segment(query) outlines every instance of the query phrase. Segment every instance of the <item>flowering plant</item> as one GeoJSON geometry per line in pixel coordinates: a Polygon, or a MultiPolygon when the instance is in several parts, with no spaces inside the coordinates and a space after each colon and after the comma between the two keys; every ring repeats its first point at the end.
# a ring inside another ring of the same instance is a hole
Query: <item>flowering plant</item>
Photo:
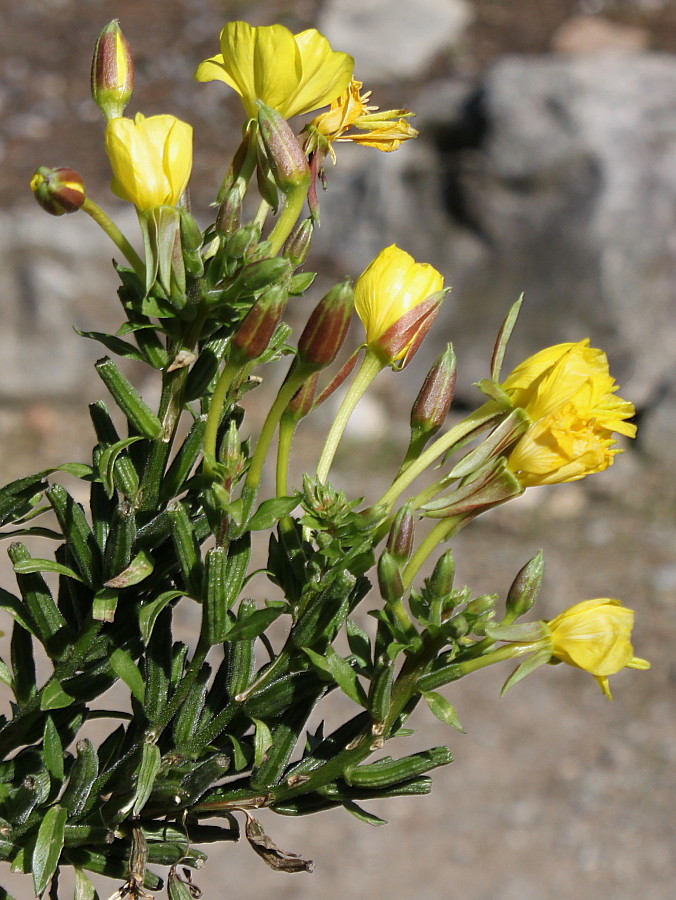
{"type": "Polygon", "coordinates": [[[49,214],[88,213],[116,243],[123,321],[116,334],[86,333],[109,352],[95,366],[115,409],[100,401],[90,406],[95,438],[91,464],[72,463],[14,481],[0,490],[0,523],[10,535],[56,540],[56,551],[43,559],[18,541],[9,548],[18,591],[1,591],[2,607],[13,619],[11,660],[0,662],[0,679],[12,696],[12,716],[0,727],[0,855],[17,870],[32,874],[36,895],[56,896],[61,867],[74,867],[80,897],[96,897],[88,871],[122,881],[116,896],[143,897],[160,886],[163,865],[171,900],[195,896],[196,887],[183,874],[206,858],[195,844],[238,840],[241,827],[254,850],[274,869],[308,872],[311,862],[277,848],[251,812],[260,808],[291,817],[341,806],[361,820],[376,821],[362,802],[430,791],[429,771],[452,760],[446,746],[399,757],[369,757],[406,732],[407,717],[422,700],[440,720],[459,728],[456,710],[438,689],[480,668],[511,659],[520,661],[507,686],[544,663],[566,662],[593,675],[609,698],[608,677],[625,667],[648,668],[630,645],[633,612],[614,600],[584,600],[550,621],[517,622],[535,603],[544,570],[540,553],[524,565],[501,600],[455,584],[451,538],[475,517],[537,485],[579,479],[610,466],[617,451],[614,434],[633,437],[632,404],[617,397],[605,356],[585,341],[548,348],[525,361],[501,382],[501,363],[520,303],[509,311],[498,335],[489,375],[479,386],[486,399],[476,410],[444,431],[456,379],[456,356],[449,344],[431,366],[411,411],[410,442],[382,497],[355,498],[329,480],[348,418],[374,379],[385,369],[402,372],[434,323],[446,293],[442,274],[392,245],[381,251],[354,283],[346,278],[320,298],[296,341],[284,318],[286,302],[309,291],[315,276],[304,269],[319,211],[316,184],[327,156],[352,126],[368,132],[363,144],[388,152],[415,134],[403,109],[374,114],[345,54],[336,52],[318,32],[230,23],[221,32],[221,53],[198,66],[197,80],[219,79],[239,93],[245,109],[242,143],[220,185],[215,220],[203,229],[191,214],[186,190],[192,163],[192,128],[169,115],[122,117],[133,90],[133,61],[115,21],[98,36],[92,70],[93,97],[107,119],[105,143],[113,172],[112,191],[137,209],[144,244],[140,254],[89,194],[72,169],[39,167],[30,186],[49,214]],[[347,388],[313,470],[299,484],[290,473],[294,437],[303,420],[342,384],[347,388]],[[287,366],[259,433],[247,435],[241,399],[259,385],[262,365],[287,366]],[[111,356],[145,363],[161,383],[159,406],[152,410],[111,356]],[[344,693],[353,709],[334,730],[307,726],[334,690],[344,693]],[[200,620],[196,643],[174,638],[175,613],[188,605],[200,620]],[[354,310],[365,328],[362,346],[339,363],[354,310]],[[297,137],[288,118],[327,106],[297,137]],[[242,212],[255,175],[260,205],[250,222],[242,212]],[[89,492],[85,507],[61,481],[70,477],[89,492]],[[249,581],[265,575],[265,600],[250,599],[249,581]],[[36,649],[45,657],[46,677],[33,664],[36,649]],[[34,524],[48,510],[55,516],[53,527],[34,524]],[[107,695],[114,684],[124,693],[126,704],[107,695]]]}

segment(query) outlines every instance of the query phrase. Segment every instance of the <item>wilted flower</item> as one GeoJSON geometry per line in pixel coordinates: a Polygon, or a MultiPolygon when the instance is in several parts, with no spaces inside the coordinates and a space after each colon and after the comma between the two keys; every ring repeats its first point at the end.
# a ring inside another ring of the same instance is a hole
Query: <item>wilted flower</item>
{"type": "Polygon", "coordinates": [[[406,109],[384,110],[377,113],[378,107],[367,105],[371,92],[361,93],[362,82],[353,79],[347,89],[331,103],[330,109],[316,117],[304,130],[307,134],[306,147],[309,151],[317,149],[324,155],[328,152],[335,163],[335,155],[332,145],[334,141],[351,142],[379,149],[384,152],[390,152],[399,148],[401,142],[417,136],[418,132],[404,120],[414,114],[406,109]],[[350,128],[354,128],[358,131],[347,134],[350,128]]]}
{"type": "Polygon", "coordinates": [[[195,78],[201,82],[220,80],[232,87],[240,96],[247,114],[251,119],[257,116],[256,100],[261,100],[287,118],[312,111],[326,105],[346,89],[352,76],[354,61],[349,55],[332,50],[328,40],[315,29],[309,29],[295,35],[281,25],[254,27],[245,22],[230,22],[225,25],[220,34],[221,53],[202,62],[195,73],[195,78]]]}
{"type": "Polygon", "coordinates": [[[140,212],[163,206],[175,206],[186,188],[192,167],[192,126],[170,115],[160,115],[147,118],[138,112],[134,119],[119,117],[109,120],[106,130],[106,148],[113,172],[111,190],[119,197],[134,204],[140,212]]]}
{"type": "Polygon", "coordinates": [[[635,413],[633,404],[614,395],[618,387],[609,372],[607,357],[602,351],[589,346],[589,339],[575,343],[564,343],[545,349],[527,359],[513,371],[502,385],[514,406],[525,410],[532,424],[510,453],[507,466],[516,474],[524,487],[573,481],[606,469],[620,450],[615,447],[614,432],[633,438],[637,427],[628,421],[635,413]]]}
{"type": "Polygon", "coordinates": [[[438,311],[442,298],[443,276],[429,264],[415,262],[413,258],[395,245],[391,245],[380,252],[359,277],[355,285],[355,309],[366,330],[366,343],[389,363],[404,359],[407,363],[429,329],[438,311]]]}
{"type": "Polygon", "coordinates": [[[607,698],[612,700],[607,677],[626,667],[645,670],[651,667],[646,660],[634,656],[631,635],[635,613],[621,604],[619,600],[602,598],[583,601],[569,608],[547,624],[551,637],[553,657],[568,664],[582,669],[593,675],[607,698]]]}

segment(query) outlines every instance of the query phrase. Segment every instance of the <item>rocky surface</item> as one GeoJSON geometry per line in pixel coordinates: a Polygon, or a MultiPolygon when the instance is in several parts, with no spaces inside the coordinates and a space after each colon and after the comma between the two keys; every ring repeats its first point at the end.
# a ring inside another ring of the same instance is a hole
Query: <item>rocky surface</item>
{"type": "MultiPolygon", "coordinates": [[[[476,523],[456,543],[460,579],[480,591],[504,592],[515,571],[541,546],[548,565],[541,609],[548,616],[585,597],[618,595],[637,610],[636,651],[654,662],[648,673],[625,672],[613,680],[615,704],[605,702],[592,679],[566,666],[539,672],[499,700],[503,672],[486,673],[449,692],[468,735],[459,735],[420,715],[420,733],[395,752],[449,742],[457,760],[435,776],[432,797],[393,801],[373,810],[391,821],[387,828],[371,829],[342,812],[296,821],[260,814],[272,838],[283,847],[316,859],[317,873],[290,877],[268,871],[246,846],[225,846],[196,877],[206,896],[338,899],[346,896],[539,900],[666,900],[673,895],[674,757],[676,734],[672,649],[676,632],[676,493],[671,473],[676,455],[676,213],[676,9],[668,2],[541,0],[536,6],[497,0],[456,4],[469,10],[465,25],[452,33],[439,26],[451,3],[431,0],[426,55],[375,89],[375,103],[414,107],[423,137],[389,156],[347,147],[331,171],[315,260],[328,277],[357,272],[386,241],[398,241],[419,258],[435,263],[454,286],[438,340],[453,339],[461,364],[459,403],[475,403],[470,383],[485,374],[493,336],[506,306],[523,290],[527,304],[510,353],[511,362],[547,344],[588,334],[608,350],[625,395],[641,404],[640,441],[605,474],[578,484],[538,490],[476,523]],[[581,11],[593,20],[594,40],[569,24],[581,11]]],[[[205,210],[237,134],[236,101],[219,85],[192,85],[194,64],[216,51],[218,29],[227,16],[307,28],[342,6],[354,14],[340,48],[356,52],[366,37],[387,58],[401,60],[411,30],[404,15],[388,15],[386,32],[375,25],[366,33],[359,17],[382,10],[383,3],[254,2],[244,5],[211,0],[99,0],[25,0],[9,6],[2,31],[2,131],[0,195],[7,210],[0,220],[0,355],[0,458],[7,479],[69,459],[84,459],[91,441],[84,403],[104,394],[90,367],[99,350],[71,330],[114,328],[118,321],[110,247],[83,215],[54,220],[20,202],[34,166],[70,164],[82,171],[95,197],[110,207],[100,119],[87,94],[88,56],[99,26],[119,15],[137,59],[136,110],[173,112],[196,125],[195,210],[205,210]]],[[[352,432],[336,465],[336,477],[369,496],[377,496],[383,472],[405,442],[405,415],[426,365],[422,358],[404,374],[382,376],[371,409],[352,432]]],[[[313,430],[301,444],[302,465],[313,466],[322,430],[313,430]]],[[[0,878],[19,900],[32,896],[29,881],[0,878]]],[[[132,236],[136,225],[128,215],[119,220],[132,236]]]]}

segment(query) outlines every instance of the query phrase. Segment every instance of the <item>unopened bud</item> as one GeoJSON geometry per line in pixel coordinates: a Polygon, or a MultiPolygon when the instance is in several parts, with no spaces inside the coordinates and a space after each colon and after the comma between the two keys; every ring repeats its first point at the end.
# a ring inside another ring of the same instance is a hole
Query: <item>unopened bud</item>
{"type": "Polygon", "coordinates": [[[230,289],[234,297],[253,293],[283,281],[291,268],[287,260],[277,257],[273,257],[255,261],[243,267],[237,276],[230,289]]]}
{"type": "Polygon", "coordinates": [[[105,117],[109,119],[121,117],[131,97],[134,84],[134,65],[129,45],[120,28],[118,20],[113,20],[100,32],[94,50],[91,73],[91,85],[92,97],[105,117]]]}
{"type": "Polygon", "coordinates": [[[30,184],[32,190],[37,201],[44,210],[52,215],[59,216],[77,211],[83,204],[86,198],[83,180],[77,172],[69,168],[55,168],[39,167],[32,176],[30,184]]]}
{"type": "Polygon", "coordinates": [[[241,475],[244,470],[246,459],[245,455],[242,451],[239,433],[236,422],[231,420],[221,445],[219,457],[219,461],[222,466],[226,481],[232,483],[241,475]]]}
{"type": "Polygon", "coordinates": [[[435,565],[432,574],[427,582],[427,586],[430,592],[434,597],[442,598],[447,596],[452,592],[455,573],[455,564],[452,551],[449,549],[443,553],[435,565]]]}
{"type": "Polygon", "coordinates": [[[314,227],[311,217],[303,220],[298,224],[285,243],[281,254],[290,261],[295,268],[303,264],[305,261],[309,252],[313,235],[314,227]]]}
{"type": "Polygon", "coordinates": [[[446,349],[436,360],[430,369],[418,394],[411,411],[410,424],[414,437],[424,434],[427,438],[435,433],[442,425],[448,413],[454,394],[457,372],[456,358],[451,344],[448,344],[446,349]]]}
{"type": "Polygon", "coordinates": [[[506,601],[507,619],[510,622],[522,616],[530,610],[534,604],[541,584],[544,572],[544,563],[543,554],[540,550],[519,572],[510,587],[506,601]]]}
{"type": "Polygon", "coordinates": [[[307,159],[293,131],[284,117],[276,110],[258,101],[259,108],[258,119],[260,134],[272,176],[280,190],[285,193],[302,186],[309,186],[310,172],[307,159]]]}
{"type": "Polygon", "coordinates": [[[237,185],[229,190],[219,207],[216,219],[216,230],[220,233],[227,235],[232,235],[237,232],[241,225],[242,209],[242,192],[237,185]]]}
{"type": "Polygon", "coordinates": [[[318,369],[324,368],[333,362],[345,339],[351,320],[354,304],[353,289],[348,279],[329,290],[312,312],[299,340],[298,351],[298,359],[305,366],[318,369]]]}
{"type": "Polygon", "coordinates": [[[261,234],[260,227],[254,223],[250,223],[233,231],[227,240],[224,251],[226,256],[233,259],[242,259],[250,248],[259,242],[261,234]]]}
{"type": "Polygon", "coordinates": [[[252,306],[232,338],[231,345],[231,351],[234,359],[242,363],[256,359],[264,353],[268,346],[281,317],[288,296],[286,287],[282,285],[273,285],[262,293],[252,306]]]}
{"type": "Polygon", "coordinates": [[[389,551],[399,565],[405,564],[410,557],[413,547],[415,522],[408,503],[400,509],[397,514],[391,527],[386,546],[389,551]]]}
{"type": "Polygon", "coordinates": [[[399,565],[392,554],[386,549],[382,554],[378,562],[377,572],[380,591],[382,596],[386,603],[398,601],[404,594],[405,590],[399,565]]]}
{"type": "Polygon", "coordinates": [[[286,418],[296,423],[309,414],[313,407],[315,398],[316,388],[319,376],[319,373],[313,373],[296,392],[286,408],[284,415],[286,418]]]}

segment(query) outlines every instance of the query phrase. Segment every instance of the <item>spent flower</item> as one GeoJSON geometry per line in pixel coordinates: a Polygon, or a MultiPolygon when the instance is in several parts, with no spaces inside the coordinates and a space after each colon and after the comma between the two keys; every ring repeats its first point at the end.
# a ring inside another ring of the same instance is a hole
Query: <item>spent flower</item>
{"type": "Polygon", "coordinates": [[[315,117],[304,130],[306,136],[305,147],[308,152],[318,151],[322,158],[328,153],[335,164],[334,141],[351,142],[378,149],[384,152],[391,152],[399,148],[403,141],[417,137],[418,133],[405,119],[415,114],[408,109],[395,109],[378,111],[378,106],[367,106],[371,92],[361,93],[362,82],[353,79],[345,91],[331,103],[329,110],[315,117]]]}
{"type": "Polygon", "coordinates": [[[508,458],[508,466],[518,477],[524,487],[573,481],[606,469],[621,450],[615,447],[614,433],[635,437],[636,426],[628,421],[635,413],[634,404],[616,396],[617,386],[609,371],[607,358],[602,351],[589,346],[589,339],[574,343],[563,343],[543,350],[525,360],[507,377],[502,386],[514,406],[525,410],[531,421],[530,427],[512,450],[508,458]]]}
{"type": "Polygon", "coordinates": [[[327,39],[315,29],[309,29],[295,35],[282,25],[254,27],[245,22],[228,22],[220,33],[220,45],[221,53],[202,62],[196,70],[195,79],[201,82],[220,80],[230,86],[239,94],[247,114],[251,119],[257,116],[257,99],[275,109],[286,118],[309,112],[327,105],[346,89],[351,80],[354,64],[353,58],[343,52],[333,51],[327,39]]]}

